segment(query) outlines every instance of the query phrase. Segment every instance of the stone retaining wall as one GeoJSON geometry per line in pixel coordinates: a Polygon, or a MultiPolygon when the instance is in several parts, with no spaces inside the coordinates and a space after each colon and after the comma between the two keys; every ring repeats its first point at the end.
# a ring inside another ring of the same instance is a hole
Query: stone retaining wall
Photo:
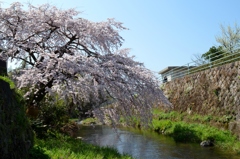
{"type": "Polygon", "coordinates": [[[202,71],[194,74],[165,83],[161,86],[164,93],[168,98],[173,105],[173,110],[180,112],[197,113],[197,114],[206,115],[224,116],[238,122],[240,121],[240,61],[232,63],[202,71]]]}
{"type": "Polygon", "coordinates": [[[28,154],[30,149],[33,145],[33,139],[34,135],[30,126],[29,120],[27,118],[25,113],[25,109],[22,102],[21,98],[15,91],[10,89],[9,83],[6,82],[0,79],[0,158],[5,159],[28,159],[29,155],[28,154]]]}

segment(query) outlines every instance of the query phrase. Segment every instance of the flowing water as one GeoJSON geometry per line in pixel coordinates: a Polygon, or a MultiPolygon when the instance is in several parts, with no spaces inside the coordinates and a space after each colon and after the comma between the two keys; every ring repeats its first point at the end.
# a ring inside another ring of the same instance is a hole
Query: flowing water
{"type": "Polygon", "coordinates": [[[232,155],[229,153],[219,149],[212,147],[202,147],[198,144],[190,144],[176,143],[172,138],[168,137],[152,132],[144,132],[139,130],[122,128],[120,129],[114,129],[110,127],[106,126],[82,126],[80,130],[77,135],[83,138],[83,140],[89,143],[95,144],[95,145],[112,147],[116,148],[120,153],[126,153],[138,159],[240,159],[240,155],[232,155]]]}

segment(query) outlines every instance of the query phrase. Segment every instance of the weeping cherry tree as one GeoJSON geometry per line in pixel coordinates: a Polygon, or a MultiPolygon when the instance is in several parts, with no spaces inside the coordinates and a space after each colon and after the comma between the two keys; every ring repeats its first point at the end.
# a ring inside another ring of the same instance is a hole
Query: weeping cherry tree
{"type": "Polygon", "coordinates": [[[57,94],[63,99],[72,99],[75,104],[86,103],[90,101],[94,101],[90,109],[96,117],[103,118],[103,111],[102,107],[111,105],[107,112],[113,121],[117,122],[120,116],[131,117],[140,117],[142,121],[149,121],[151,114],[151,109],[153,105],[162,104],[170,105],[159,88],[158,81],[151,71],[145,68],[142,63],[134,61],[133,57],[129,57],[129,49],[120,49],[124,39],[120,36],[119,32],[127,29],[121,23],[111,19],[101,22],[93,22],[80,17],[80,13],[74,9],[63,10],[47,4],[39,6],[28,5],[28,9],[23,9],[23,5],[19,2],[11,4],[10,8],[0,8],[0,45],[2,50],[1,54],[9,58],[25,63],[25,65],[15,77],[19,89],[24,89],[28,91],[24,96],[29,106],[33,106],[40,107],[39,102],[45,97],[57,94]]]}

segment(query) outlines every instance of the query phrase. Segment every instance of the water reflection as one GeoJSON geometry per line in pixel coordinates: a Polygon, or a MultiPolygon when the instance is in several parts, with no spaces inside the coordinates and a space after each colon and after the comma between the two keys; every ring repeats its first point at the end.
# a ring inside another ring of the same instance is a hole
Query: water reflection
{"type": "Polygon", "coordinates": [[[102,146],[114,147],[121,153],[125,153],[129,154],[138,159],[239,159],[240,156],[232,155],[226,153],[215,148],[204,148],[196,144],[187,144],[175,143],[173,139],[165,136],[154,133],[144,132],[136,130],[119,129],[115,129],[105,126],[94,126],[96,127],[88,126],[82,126],[80,132],[77,134],[82,137],[83,137],[86,142],[102,146]]]}

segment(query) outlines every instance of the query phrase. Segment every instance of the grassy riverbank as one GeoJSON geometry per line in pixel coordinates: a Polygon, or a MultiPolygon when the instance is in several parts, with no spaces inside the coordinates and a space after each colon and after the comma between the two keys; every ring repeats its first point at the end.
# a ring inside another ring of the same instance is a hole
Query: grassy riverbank
{"type": "MultiPolygon", "coordinates": [[[[227,151],[235,153],[240,154],[240,142],[235,135],[234,135],[229,131],[224,128],[233,119],[226,116],[219,117],[215,116],[207,115],[204,116],[197,114],[180,113],[175,111],[166,111],[157,109],[153,109],[153,116],[152,125],[148,131],[152,130],[161,134],[169,136],[173,138],[176,142],[189,143],[200,143],[205,140],[208,140],[214,143],[214,146],[227,151]]],[[[141,122],[137,119],[133,121],[135,128],[141,128],[141,122]]],[[[96,122],[94,118],[90,118],[82,122],[85,123],[96,122]]],[[[121,121],[123,126],[126,125],[123,116],[121,121]]]]}
{"type": "Polygon", "coordinates": [[[131,157],[127,155],[122,155],[112,148],[95,146],[90,144],[84,143],[83,141],[59,134],[53,138],[39,139],[35,139],[35,143],[34,147],[31,151],[30,154],[30,158],[33,159],[40,159],[38,158],[45,159],[96,159],[131,159],[131,157]]]}
{"type": "Polygon", "coordinates": [[[173,137],[176,142],[192,142],[199,143],[204,140],[208,140],[213,141],[215,146],[226,150],[235,152],[236,153],[240,153],[240,142],[237,138],[236,136],[232,135],[230,131],[226,130],[222,130],[218,128],[209,125],[208,123],[212,120],[224,120],[222,119],[214,119],[214,117],[208,116],[191,115],[175,112],[176,111],[167,112],[156,110],[154,110],[153,115],[154,113],[153,126],[153,130],[163,134],[166,135],[173,137]]]}
{"type": "MultiPolygon", "coordinates": [[[[152,130],[171,137],[177,142],[194,143],[199,143],[204,140],[210,140],[214,142],[215,147],[223,149],[229,152],[232,152],[240,154],[240,143],[235,136],[228,131],[224,130],[211,126],[207,124],[212,120],[217,120],[213,118],[208,116],[190,115],[176,112],[172,111],[170,112],[166,112],[158,110],[153,110],[154,117],[152,123],[152,130]]],[[[87,144],[82,141],[78,139],[71,138],[71,137],[56,133],[53,137],[49,137],[45,139],[35,139],[35,145],[31,152],[31,158],[34,159],[40,158],[43,159],[58,159],[62,158],[73,159],[82,159],[80,158],[89,159],[101,159],[105,158],[114,159],[123,158],[130,159],[131,157],[126,155],[122,155],[118,153],[115,149],[95,146],[90,144],[87,144]]],[[[90,118],[82,122],[86,124],[95,123],[95,119],[90,118]]],[[[217,119],[221,121],[223,119],[217,119]]]]}

